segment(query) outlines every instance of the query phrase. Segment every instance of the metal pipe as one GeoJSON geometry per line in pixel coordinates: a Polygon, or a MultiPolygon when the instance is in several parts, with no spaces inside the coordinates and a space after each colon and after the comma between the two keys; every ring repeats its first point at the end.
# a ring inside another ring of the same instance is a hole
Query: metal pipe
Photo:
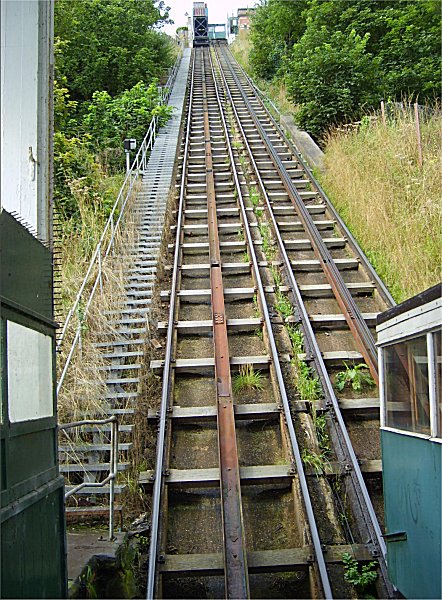
{"type": "Polygon", "coordinates": [[[109,470],[109,474],[102,482],[84,482],[76,486],[72,489],[65,493],[65,500],[86,487],[94,487],[98,488],[103,487],[109,482],[110,487],[109,508],[109,542],[114,538],[114,508],[115,486],[115,481],[118,471],[118,417],[115,415],[106,419],[89,419],[63,424],[59,424],[56,428],[60,431],[65,431],[68,429],[88,425],[103,425],[111,422],[111,430],[109,470]]]}

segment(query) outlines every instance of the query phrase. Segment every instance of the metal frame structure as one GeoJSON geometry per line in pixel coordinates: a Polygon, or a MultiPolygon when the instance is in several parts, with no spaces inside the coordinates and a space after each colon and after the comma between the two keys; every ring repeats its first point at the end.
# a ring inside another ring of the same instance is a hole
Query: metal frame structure
{"type": "Polygon", "coordinates": [[[178,210],[178,219],[176,231],[176,239],[173,264],[169,315],[166,342],[166,353],[164,361],[161,401],[159,415],[159,427],[157,439],[157,448],[155,472],[155,478],[152,496],[151,536],[148,563],[147,598],[152,600],[155,595],[158,560],[159,527],[160,521],[160,508],[164,485],[164,468],[163,470],[167,419],[167,413],[169,406],[169,397],[172,362],[172,344],[176,307],[176,297],[177,281],[180,258],[180,243],[181,227],[183,218],[185,169],[187,160],[190,141],[190,119],[192,102],[193,82],[193,75],[195,63],[193,58],[191,69],[191,86],[189,92],[190,103],[186,125],[186,135],[184,151],[184,159],[178,210]]]}
{"type": "Polygon", "coordinates": [[[108,482],[110,487],[109,500],[109,541],[114,540],[114,509],[115,487],[115,482],[118,472],[118,419],[115,415],[107,419],[95,420],[85,420],[58,425],[58,430],[65,432],[69,429],[80,427],[86,425],[102,425],[111,424],[109,474],[105,479],[100,482],[82,482],[65,493],[65,500],[85,487],[96,488],[104,487],[108,482]]]}
{"type": "MultiPolygon", "coordinates": [[[[180,241],[182,230],[186,168],[188,157],[193,85],[193,75],[195,68],[195,54],[192,66],[189,109],[186,126],[186,135],[178,212],[174,261],[173,266],[166,348],[166,354],[164,362],[162,395],[160,411],[154,486],[152,500],[151,541],[150,545],[147,590],[147,599],[153,599],[158,585],[157,579],[159,558],[158,551],[161,505],[164,486],[167,415],[170,403],[170,392],[172,364],[172,341],[176,317],[176,294],[180,255],[180,241]]],[[[270,346],[272,363],[275,371],[292,450],[294,456],[308,520],[321,582],[325,598],[333,598],[321,542],[318,531],[308,490],[306,477],[293,423],[270,318],[250,228],[247,219],[245,206],[237,173],[233,171],[240,207],[241,215],[252,263],[270,346]]],[[[248,597],[247,572],[244,552],[240,552],[230,545],[228,536],[232,526],[237,533],[235,544],[241,544],[242,535],[238,520],[226,522],[226,515],[237,514],[241,503],[240,496],[233,502],[234,508],[224,506],[223,513],[224,528],[228,526],[224,536],[226,591],[227,597],[248,597]],[[243,569],[237,564],[243,562],[243,569]],[[232,556],[232,566],[228,563],[232,556]],[[242,584],[242,593],[238,593],[242,584]]],[[[212,61],[210,60],[216,95],[231,162],[234,165],[234,159],[212,61]]],[[[216,229],[216,210],[210,200],[210,185],[208,181],[208,197],[209,246],[216,245],[216,235],[213,230],[216,229]]],[[[229,388],[224,377],[218,372],[217,378],[218,396],[218,407],[224,408],[229,402],[229,388]]],[[[226,442],[221,439],[222,432],[219,431],[221,459],[221,486],[225,487],[223,470],[231,468],[230,474],[233,480],[230,485],[231,494],[237,488],[237,475],[231,465],[223,462],[222,447],[226,442]]],[[[215,297],[215,304],[212,310],[214,333],[220,325],[225,326],[222,308],[217,310],[215,297]]],[[[213,269],[219,269],[219,258],[215,249],[210,258],[211,281],[214,276],[213,269]]],[[[205,126],[206,153],[210,153],[209,131],[205,126]]],[[[209,178],[212,171],[210,161],[206,163],[206,171],[209,178]]],[[[231,440],[233,435],[231,426],[227,433],[231,440]]],[[[215,350],[215,365],[220,355],[215,350]]],[[[229,365],[223,368],[219,362],[218,367],[224,372],[229,365]]]]}
{"type": "MultiPolygon", "coordinates": [[[[259,268],[251,232],[246,213],[246,209],[237,172],[234,171],[235,184],[241,209],[242,219],[248,243],[248,250],[252,259],[252,264],[257,284],[260,301],[270,345],[272,362],[276,373],[283,408],[295,461],[311,535],[322,586],[325,598],[333,598],[321,542],[309,494],[305,472],[300,450],[292,418],[278,353],[272,329],[271,320],[260,275],[259,268]]],[[[234,156],[222,107],[219,91],[214,76],[217,97],[227,141],[231,163],[234,164],[234,156]]],[[[229,88],[226,85],[227,95],[231,99],[229,88]]]]}

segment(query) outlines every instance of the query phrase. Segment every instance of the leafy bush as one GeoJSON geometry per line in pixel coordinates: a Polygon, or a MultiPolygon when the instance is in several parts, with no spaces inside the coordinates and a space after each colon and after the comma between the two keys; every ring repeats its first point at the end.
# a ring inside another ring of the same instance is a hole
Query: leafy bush
{"type": "Polygon", "coordinates": [[[55,35],[62,40],[64,45],[62,59],[59,63],[59,69],[67,77],[74,99],[83,101],[90,99],[96,90],[105,90],[112,95],[116,95],[133,86],[140,80],[149,80],[168,68],[171,62],[172,46],[170,38],[154,29],[169,21],[167,9],[162,2],[156,3],[152,0],[75,0],[56,0],[55,5],[55,35]]]}
{"type": "Polygon", "coordinates": [[[374,584],[378,576],[376,571],[377,565],[376,560],[363,565],[359,568],[358,562],[349,554],[345,553],[342,558],[345,572],[344,575],[345,580],[355,586],[358,592],[362,593],[368,587],[374,584]]]}
{"type": "Polygon", "coordinates": [[[362,38],[353,31],[347,36],[338,31],[331,34],[324,26],[318,32],[310,19],[305,33],[298,43],[294,45],[291,55],[286,80],[289,94],[299,106],[296,118],[299,124],[317,137],[331,124],[350,120],[358,115],[363,108],[371,105],[379,99],[377,91],[379,76],[378,63],[366,50],[368,36],[362,38]]]}
{"type": "Polygon", "coordinates": [[[54,137],[54,199],[56,208],[61,216],[65,218],[79,217],[79,208],[75,198],[72,192],[72,186],[75,181],[82,180],[84,186],[92,188],[95,180],[99,177],[100,168],[95,160],[95,156],[91,151],[89,145],[89,140],[86,135],[81,139],[77,137],[67,137],[63,132],[55,132],[54,137]]]}
{"type": "Polygon", "coordinates": [[[282,91],[288,83],[294,100],[301,106],[297,121],[317,137],[334,124],[359,116],[363,109],[378,107],[380,98],[402,100],[403,96],[421,101],[431,101],[440,94],[441,66],[440,39],[441,20],[440,2],[436,0],[298,0],[291,2],[280,0],[262,0],[252,20],[250,60],[253,75],[273,81],[282,91]]]}
{"type": "Polygon", "coordinates": [[[88,107],[87,114],[83,117],[82,127],[91,137],[93,147],[97,150],[112,147],[121,147],[123,140],[128,137],[134,137],[139,144],[142,140],[153,116],[160,116],[160,125],[167,121],[171,113],[170,107],[159,105],[158,81],[154,80],[148,85],[140,81],[130,89],[113,98],[107,91],[98,91],[93,94],[92,100],[88,107]]]}

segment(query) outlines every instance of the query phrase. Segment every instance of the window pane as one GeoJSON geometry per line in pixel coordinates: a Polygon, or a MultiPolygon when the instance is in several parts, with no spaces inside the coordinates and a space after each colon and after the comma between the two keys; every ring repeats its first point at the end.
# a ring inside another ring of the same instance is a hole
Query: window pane
{"type": "Polygon", "coordinates": [[[24,421],[46,417],[53,415],[52,349],[52,339],[48,336],[8,320],[7,325],[7,362],[8,384],[8,408],[10,422],[24,421]]]}
{"type": "Polygon", "coordinates": [[[430,435],[430,418],[427,345],[426,336],[421,337],[384,347],[385,380],[385,397],[387,405],[386,426],[430,435]]]}
{"type": "Polygon", "coordinates": [[[442,437],[442,337],[440,330],[432,335],[435,342],[436,373],[436,397],[438,420],[438,437],[442,437]]]}

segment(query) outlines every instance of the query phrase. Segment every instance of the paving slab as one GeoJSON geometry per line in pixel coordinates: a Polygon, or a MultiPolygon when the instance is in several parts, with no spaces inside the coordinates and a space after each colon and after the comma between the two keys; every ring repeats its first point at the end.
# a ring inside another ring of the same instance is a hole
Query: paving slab
{"type": "Polygon", "coordinates": [[[68,574],[68,579],[73,581],[79,576],[83,568],[94,555],[103,554],[114,557],[117,549],[122,542],[124,533],[117,533],[113,541],[108,540],[106,531],[95,530],[90,532],[67,532],[67,552],[68,574]]]}

